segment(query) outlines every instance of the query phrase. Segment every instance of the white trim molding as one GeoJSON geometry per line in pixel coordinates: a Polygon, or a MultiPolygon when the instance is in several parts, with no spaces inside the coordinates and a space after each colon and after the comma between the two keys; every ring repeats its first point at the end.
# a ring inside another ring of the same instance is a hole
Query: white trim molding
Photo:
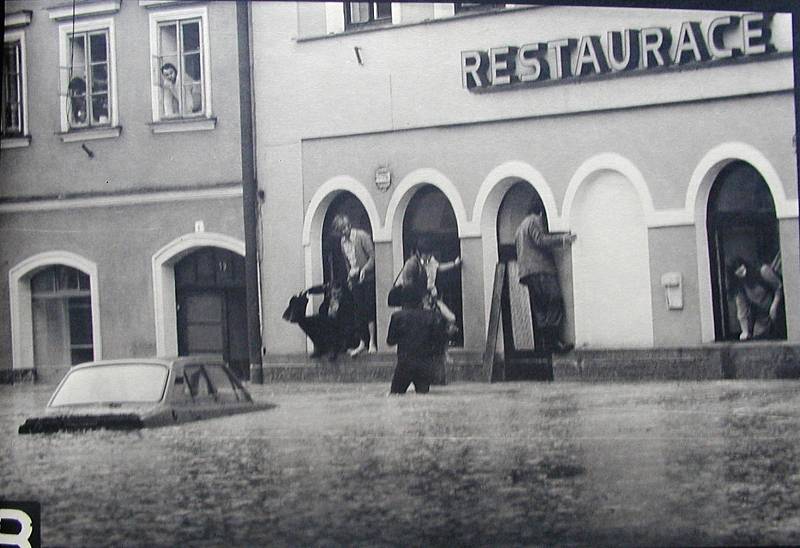
{"type": "Polygon", "coordinates": [[[156,351],[159,356],[178,355],[177,325],[174,264],[197,248],[206,247],[215,247],[225,249],[244,257],[245,253],[245,243],[239,240],[223,234],[206,232],[197,232],[184,235],[172,241],[157,251],[151,258],[154,302],[154,320],[156,336],[156,351]]]}
{"type": "Polygon", "coordinates": [[[653,201],[647,184],[639,169],[628,159],[616,153],[608,152],[595,155],[585,161],[576,171],[570,181],[565,194],[561,217],[557,223],[550,222],[551,229],[558,230],[569,230],[569,221],[574,200],[580,185],[593,173],[606,170],[619,172],[634,186],[644,211],[646,227],[662,226],[659,222],[662,218],[657,215],[653,205],[653,201]]]}
{"type": "Polygon", "coordinates": [[[93,359],[97,360],[102,359],[102,350],[99,282],[97,264],[69,251],[58,250],[38,254],[26,259],[10,269],[8,274],[12,347],[12,369],[34,369],[34,356],[32,300],[30,281],[32,276],[44,268],[55,265],[64,265],[79,270],[89,276],[92,320],[93,359]]]}
{"type": "Polygon", "coordinates": [[[240,198],[242,194],[242,186],[220,188],[183,190],[159,192],[63,199],[37,200],[24,202],[0,204],[0,213],[13,213],[39,211],[64,210],[93,207],[131,206],[155,203],[178,202],[235,198],[240,198]]]}
{"type": "Polygon", "coordinates": [[[540,172],[525,162],[519,161],[508,161],[494,168],[485,178],[478,191],[473,209],[472,224],[479,227],[482,240],[483,262],[484,311],[487,329],[490,311],[495,268],[498,258],[497,219],[503,199],[510,188],[518,182],[528,183],[541,198],[545,208],[548,220],[558,219],[557,205],[552,190],[540,172]]]}
{"type": "Polygon", "coordinates": [[[50,19],[58,21],[71,20],[73,15],[77,18],[91,17],[101,15],[105,15],[117,13],[120,9],[121,5],[121,0],[100,0],[98,1],[92,1],[71,3],[49,8],[46,8],[50,19]]]}
{"type": "Polygon", "coordinates": [[[696,240],[698,279],[698,285],[702,342],[714,342],[715,336],[707,227],[707,208],[710,191],[718,175],[724,167],[734,161],[740,160],[748,163],[759,172],[770,189],[775,206],[776,218],[781,219],[798,218],[798,201],[786,199],[783,183],[774,167],[764,154],[751,145],[740,142],[730,142],[721,144],[708,151],[700,161],[692,174],[686,194],[685,213],[694,219],[696,240]]]}
{"type": "Polygon", "coordinates": [[[456,218],[459,238],[480,237],[480,229],[467,219],[466,211],[460,193],[454,183],[438,170],[431,168],[420,168],[411,172],[402,179],[392,194],[387,209],[384,228],[384,232],[393,243],[393,271],[399,271],[403,264],[403,251],[402,246],[403,236],[402,227],[407,207],[412,197],[422,186],[429,184],[440,190],[447,198],[452,208],[456,218]]]}
{"type": "Polygon", "coordinates": [[[367,188],[353,177],[343,175],[331,178],[321,185],[313,195],[306,209],[302,232],[302,246],[308,246],[315,242],[319,243],[325,215],[330,204],[340,192],[348,192],[356,196],[368,214],[373,234],[373,242],[388,241],[382,229],[381,219],[374,201],[367,188]]]}
{"type": "Polygon", "coordinates": [[[29,25],[32,19],[32,10],[22,10],[11,13],[6,13],[4,16],[4,28],[7,29],[17,27],[21,27],[29,25]]]}

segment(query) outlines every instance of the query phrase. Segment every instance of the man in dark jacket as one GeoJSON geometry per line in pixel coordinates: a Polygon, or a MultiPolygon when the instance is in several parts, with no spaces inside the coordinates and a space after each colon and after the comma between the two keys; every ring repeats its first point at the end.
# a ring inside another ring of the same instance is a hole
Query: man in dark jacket
{"type": "Polygon", "coordinates": [[[314,344],[314,351],[310,357],[317,358],[329,353],[330,359],[336,359],[337,355],[347,349],[351,342],[354,334],[354,323],[355,307],[352,296],[347,287],[338,283],[313,286],[302,293],[305,294],[324,294],[324,299],[317,315],[301,318],[297,323],[314,344]]]}
{"type": "Polygon", "coordinates": [[[404,304],[403,309],[393,314],[390,321],[387,338],[387,345],[397,345],[397,362],[390,388],[390,394],[404,394],[412,382],[417,393],[427,393],[434,378],[434,373],[442,364],[444,357],[444,350],[448,340],[447,321],[437,310],[423,309],[420,292],[409,289],[403,295],[404,304]]]}
{"type": "Polygon", "coordinates": [[[543,204],[536,200],[531,206],[529,214],[522,222],[516,231],[515,242],[519,272],[519,282],[528,287],[535,328],[539,335],[545,351],[565,352],[571,349],[572,345],[562,342],[560,338],[560,328],[564,317],[563,302],[555,264],[552,253],[553,247],[566,247],[576,240],[576,235],[570,233],[562,234],[552,234],[548,232],[543,219],[543,204]]]}

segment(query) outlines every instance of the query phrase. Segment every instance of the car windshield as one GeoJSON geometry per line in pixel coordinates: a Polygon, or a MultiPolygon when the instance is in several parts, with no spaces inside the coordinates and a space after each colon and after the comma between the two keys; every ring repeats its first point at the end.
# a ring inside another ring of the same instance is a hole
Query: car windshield
{"type": "Polygon", "coordinates": [[[149,403],[160,401],[164,392],[169,369],[165,366],[156,364],[115,364],[83,368],[70,372],[54,396],[50,405],[54,407],[71,405],[120,402],[149,403]]]}

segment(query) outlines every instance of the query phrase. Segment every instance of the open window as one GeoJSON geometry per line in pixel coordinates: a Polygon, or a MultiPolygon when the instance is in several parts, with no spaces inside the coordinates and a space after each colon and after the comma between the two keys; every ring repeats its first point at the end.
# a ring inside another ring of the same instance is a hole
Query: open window
{"type": "Polygon", "coordinates": [[[2,115],[0,119],[2,142],[2,148],[10,148],[29,145],[29,139],[27,113],[28,107],[26,69],[26,60],[25,37],[24,31],[10,31],[6,30],[4,37],[2,69],[2,115]]]}
{"type": "Polygon", "coordinates": [[[392,18],[392,9],[391,2],[345,2],[345,29],[348,30],[362,27],[382,22],[391,22],[392,18]]]}
{"type": "Polygon", "coordinates": [[[60,67],[59,90],[61,117],[62,140],[66,142],[99,138],[117,137],[121,133],[118,124],[114,34],[114,19],[108,18],[63,23],[59,27],[60,67]]]}
{"type": "Polygon", "coordinates": [[[176,131],[211,129],[215,126],[211,108],[211,93],[208,42],[208,20],[206,6],[165,10],[154,10],[150,15],[151,78],[152,87],[153,131],[157,133],[176,131]]]}

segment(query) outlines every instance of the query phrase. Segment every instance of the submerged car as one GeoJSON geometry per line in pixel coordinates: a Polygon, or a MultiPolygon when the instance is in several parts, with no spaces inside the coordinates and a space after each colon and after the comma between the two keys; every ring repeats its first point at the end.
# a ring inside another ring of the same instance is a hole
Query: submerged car
{"type": "Polygon", "coordinates": [[[240,381],[220,358],[203,356],[172,358],[107,360],[86,363],[71,368],[59,384],[41,416],[29,418],[18,428],[20,434],[99,429],[125,430],[162,426],[270,408],[275,405],[256,403],[240,381]]]}

